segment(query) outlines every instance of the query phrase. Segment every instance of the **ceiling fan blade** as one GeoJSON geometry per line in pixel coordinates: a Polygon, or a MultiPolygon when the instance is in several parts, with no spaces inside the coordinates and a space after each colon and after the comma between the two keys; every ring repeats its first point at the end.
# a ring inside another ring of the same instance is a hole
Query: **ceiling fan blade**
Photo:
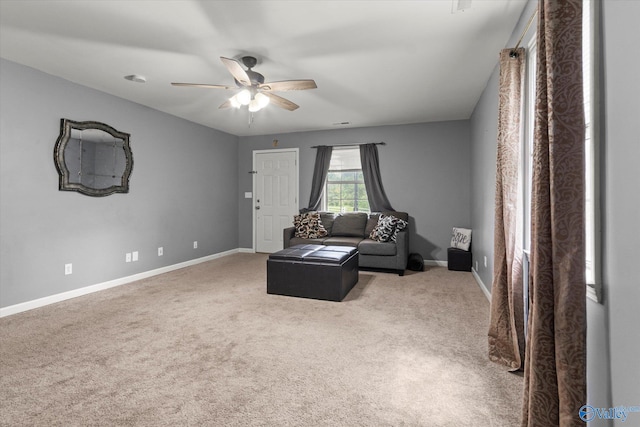
{"type": "Polygon", "coordinates": [[[268,91],[281,91],[302,90],[313,89],[317,88],[315,81],[311,79],[307,79],[303,80],[293,80],[270,82],[264,83],[259,85],[258,87],[263,90],[268,91]]]}
{"type": "Polygon", "coordinates": [[[230,101],[231,100],[226,100],[226,101],[222,103],[219,107],[219,109],[224,109],[233,107],[230,101]]]}
{"type": "Polygon", "coordinates": [[[224,57],[220,57],[221,61],[222,61],[229,71],[238,82],[245,86],[250,86],[251,82],[250,78],[246,72],[242,67],[239,62],[233,59],[226,58],[224,57]]]}
{"type": "Polygon", "coordinates": [[[269,97],[272,104],[284,109],[291,111],[295,110],[300,107],[296,104],[284,98],[269,92],[265,91],[266,92],[262,92],[265,96],[269,97]]]}
{"type": "Polygon", "coordinates": [[[237,87],[228,86],[224,85],[202,84],[192,83],[179,83],[173,82],[170,84],[174,86],[193,87],[205,88],[222,89],[237,89],[237,87]]]}

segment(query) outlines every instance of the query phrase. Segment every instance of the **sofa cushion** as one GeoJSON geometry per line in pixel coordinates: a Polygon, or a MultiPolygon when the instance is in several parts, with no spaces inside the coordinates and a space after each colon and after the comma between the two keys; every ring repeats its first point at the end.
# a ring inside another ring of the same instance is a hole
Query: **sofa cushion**
{"type": "Polygon", "coordinates": [[[369,238],[375,241],[382,242],[395,242],[396,240],[397,233],[407,227],[408,223],[401,219],[391,215],[382,214],[378,220],[378,224],[370,234],[369,238]]]}
{"type": "Polygon", "coordinates": [[[337,236],[336,236],[331,237],[327,238],[322,242],[326,245],[343,246],[348,246],[357,247],[358,245],[363,239],[362,237],[337,236]]]}
{"type": "Polygon", "coordinates": [[[325,243],[326,237],[320,238],[311,239],[305,238],[296,237],[292,237],[289,242],[289,246],[299,245],[302,244],[314,244],[321,245],[325,243]]]}
{"type": "Polygon", "coordinates": [[[359,243],[358,248],[360,254],[365,255],[374,255],[391,256],[395,256],[397,252],[397,245],[392,242],[379,242],[369,239],[364,239],[359,243]]]}
{"type": "Polygon", "coordinates": [[[320,219],[320,214],[316,212],[310,212],[302,214],[296,215],[294,217],[295,237],[310,239],[319,238],[327,236],[327,231],[324,227],[320,219]]]}
{"type": "Polygon", "coordinates": [[[351,212],[338,215],[333,222],[331,236],[347,236],[364,238],[364,232],[368,217],[368,214],[363,212],[351,212]]]}

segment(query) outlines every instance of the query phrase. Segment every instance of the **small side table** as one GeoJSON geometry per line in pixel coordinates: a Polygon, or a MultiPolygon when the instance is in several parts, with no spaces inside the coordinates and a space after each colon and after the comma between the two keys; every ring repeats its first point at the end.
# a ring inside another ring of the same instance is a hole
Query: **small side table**
{"type": "Polygon", "coordinates": [[[448,269],[456,271],[471,271],[472,261],[472,255],[471,251],[467,251],[455,248],[450,247],[448,250],[448,269]]]}

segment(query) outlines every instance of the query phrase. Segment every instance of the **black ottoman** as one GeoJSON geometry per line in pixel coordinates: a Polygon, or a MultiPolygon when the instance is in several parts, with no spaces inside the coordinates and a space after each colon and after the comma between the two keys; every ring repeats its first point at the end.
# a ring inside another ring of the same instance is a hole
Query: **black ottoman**
{"type": "Polygon", "coordinates": [[[267,293],[274,294],[341,302],[358,281],[358,252],[356,248],[343,246],[303,245],[297,245],[269,255],[267,262],[267,293]]]}
{"type": "Polygon", "coordinates": [[[472,252],[450,247],[448,250],[448,269],[456,271],[471,271],[472,263],[472,252]]]}

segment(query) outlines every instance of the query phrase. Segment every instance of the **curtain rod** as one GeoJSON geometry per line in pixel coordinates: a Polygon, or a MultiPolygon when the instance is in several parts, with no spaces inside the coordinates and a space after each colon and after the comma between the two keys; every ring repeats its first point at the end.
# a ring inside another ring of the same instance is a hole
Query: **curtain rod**
{"type": "Polygon", "coordinates": [[[536,8],[536,9],[531,16],[516,45],[512,50],[510,53],[510,57],[513,58],[517,57],[519,55],[515,52],[518,48],[524,37],[528,31],[534,19],[538,12],[538,8],[536,8]]]}
{"type": "MultiPolygon", "coordinates": [[[[340,144],[332,145],[332,147],[347,146],[354,146],[367,145],[367,143],[361,143],[357,144],[340,144]]],[[[377,142],[372,144],[376,145],[386,145],[386,143],[384,142],[377,142]]],[[[309,148],[317,148],[321,146],[319,145],[315,145],[317,146],[312,146],[309,148]]]]}

